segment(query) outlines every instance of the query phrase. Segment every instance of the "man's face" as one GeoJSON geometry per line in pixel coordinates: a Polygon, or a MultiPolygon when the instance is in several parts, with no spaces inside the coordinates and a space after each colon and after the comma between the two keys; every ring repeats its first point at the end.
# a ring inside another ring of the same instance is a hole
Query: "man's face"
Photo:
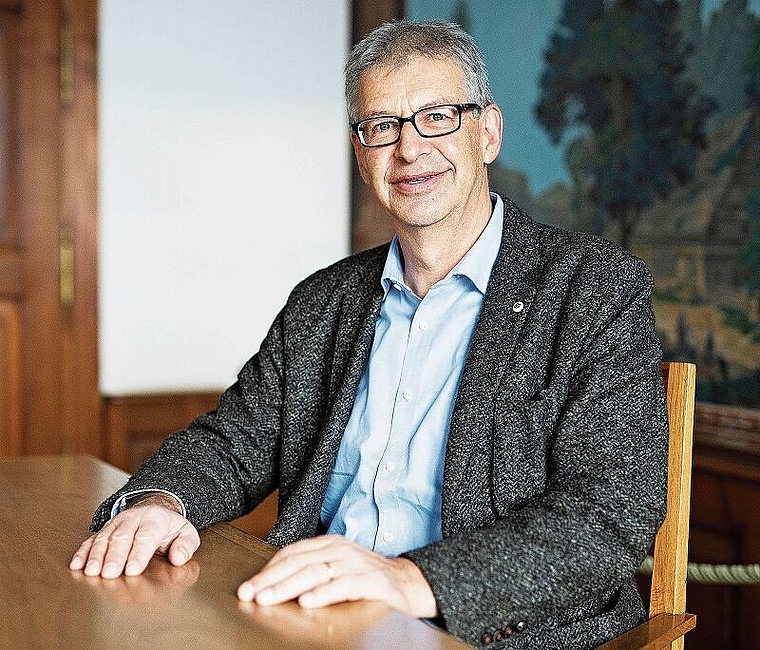
{"type": "MultiPolygon", "coordinates": [[[[398,231],[408,227],[426,227],[448,219],[461,220],[470,217],[488,195],[486,165],[495,159],[501,144],[501,115],[497,106],[492,105],[482,110],[478,120],[470,110],[463,113],[461,129],[448,135],[432,138],[422,138],[410,122],[403,125],[400,140],[395,144],[373,148],[363,147],[352,133],[352,141],[362,177],[373,190],[389,213],[398,231]]],[[[383,67],[369,68],[360,78],[358,99],[359,119],[383,115],[406,117],[424,107],[442,104],[458,104],[472,102],[464,93],[464,74],[456,62],[449,59],[437,59],[415,56],[405,65],[397,68],[383,67]]]]}

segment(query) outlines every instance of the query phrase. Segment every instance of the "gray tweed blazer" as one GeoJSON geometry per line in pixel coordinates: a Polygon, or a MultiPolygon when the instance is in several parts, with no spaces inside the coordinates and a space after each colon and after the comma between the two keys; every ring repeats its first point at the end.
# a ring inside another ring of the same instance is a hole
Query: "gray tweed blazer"
{"type": "MultiPolygon", "coordinates": [[[[667,423],[651,301],[652,279],[642,262],[604,240],[540,225],[505,199],[504,233],[462,376],[451,421],[445,459],[442,514],[443,540],[405,554],[419,566],[435,593],[446,629],[469,642],[489,648],[590,648],[639,623],[646,616],[632,577],[647,551],[665,512],[667,423]]],[[[107,521],[112,503],[123,491],[150,487],[172,490],[186,502],[189,519],[200,528],[245,514],[279,487],[279,517],[267,541],[279,546],[324,532],[318,518],[330,473],[370,349],[382,295],[380,279],[388,245],[349,257],[311,276],[296,286],[256,354],[241,370],[237,382],[223,394],[215,411],[198,417],[187,429],[171,435],[120,491],[102,504],[92,520],[95,531],[107,521]]]]}

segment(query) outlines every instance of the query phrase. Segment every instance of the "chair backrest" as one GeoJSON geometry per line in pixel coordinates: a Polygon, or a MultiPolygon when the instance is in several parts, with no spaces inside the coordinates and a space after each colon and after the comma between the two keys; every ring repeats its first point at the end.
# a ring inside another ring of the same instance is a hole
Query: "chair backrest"
{"type": "Polygon", "coordinates": [[[683,650],[683,635],[696,626],[696,615],[685,613],[692,454],[696,368],[693,364],[677,362],[663,362],[660,366],[665,389],[669,424],[668,479],[667,488],[667,515],[656,536],[654,545],[649,620],[599,647],[604,650],[652,650],[666,648],[673,650],[683,650]]]}
{"type": "MultiPolygon", "coordinates": [[[[664,522],[656,535],[649,611],[650,619],[659,614],[684,614],[686,605],[686,591],[691,483],[693,428],[694,420],[696,368],[693,364],[677,362],[662,362],[661,370],[666,396],[669,425],[668,481],[667,494],[667,514],[664,522]]],[[[683,637],[671,645],[673,650],[683,648],[683,637]]]]}

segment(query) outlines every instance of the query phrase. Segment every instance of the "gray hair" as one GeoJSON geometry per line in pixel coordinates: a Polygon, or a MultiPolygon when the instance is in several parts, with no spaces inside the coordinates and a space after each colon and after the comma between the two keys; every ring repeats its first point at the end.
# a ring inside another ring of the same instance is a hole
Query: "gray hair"
{"type": "Polygon", "coordinates": [[[349,122],[358,121],[358,96],[360,77],[368,68],[405,65],[413,56],[451,59],[459,65],[465,76],[465,86],[466,100],[484,106],[494,103],[482,55],[473,38],[457,24],[439,21],[423,22],[394,21],[383,24],[359,42],[353,49],[345,66],[345,93],[349,122]]]}

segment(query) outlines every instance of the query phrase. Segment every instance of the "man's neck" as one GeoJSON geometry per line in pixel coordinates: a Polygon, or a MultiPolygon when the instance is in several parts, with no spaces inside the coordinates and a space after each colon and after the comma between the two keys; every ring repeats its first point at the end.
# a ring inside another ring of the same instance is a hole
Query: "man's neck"
{"type": "Polygon", "coordinates": [[[447,221],[422,228],[409,228],[397,231],[404,262],[404,281],[421,299],[427,294],[432,285],[441,280],[458,264],[478,239],[488,224],[493,210],[489,194],[486,200],[480,202],[473,214],[464,215],[463,219],[447,221]]]}

